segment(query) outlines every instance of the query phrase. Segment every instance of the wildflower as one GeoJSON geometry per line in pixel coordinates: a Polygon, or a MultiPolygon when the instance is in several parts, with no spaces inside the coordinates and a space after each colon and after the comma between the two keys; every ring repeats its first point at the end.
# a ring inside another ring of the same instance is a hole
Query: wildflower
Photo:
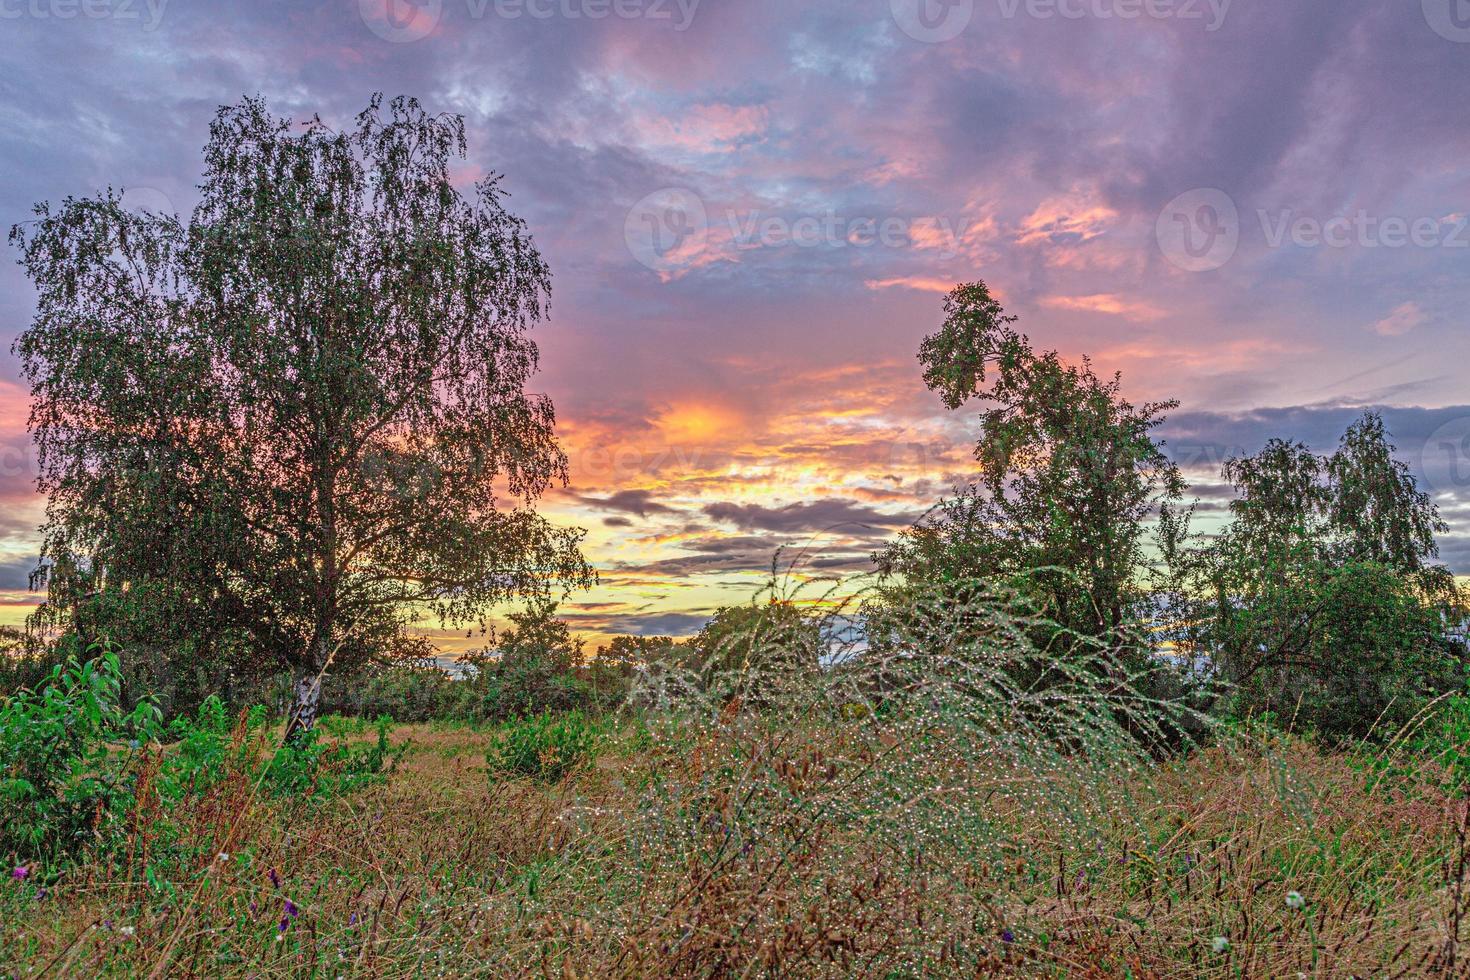
{"type": "Polygon", "coordinates": [[[136,930],[134,926],[129,925],[121,926],[119,931],[126,936],[133,936],[136,930]]]}
{"type": "Polygon", "coordinates": [[[221,852],[216,856],[220,862],[228,862],[230,855],[226,852],[221,852]]]}
{"type": "Polygon", "coordinates": [[[1294,910],[1300,910],[1304,908],[1305,904],[1305,899],[1298,891],[1290,891],[1286,896],[1285,903],[1287,908],[1294,910]]]}
{"type": "Polygon", "coordinates": [[[284,910],[286,915],[292,919],[296,918],[299,914],[299,910],[292,900],[288,898],[284,900],[284,910]]]}
{"type": "Polygon", "coordinates": [[[1002,931],[1001,936],[1002,941],[1008,944],[1015,942],[1015,936],[1011,929],[1006,929],[1002,931]]]}
{"type": "Polygon", "coordinates": [[[268,877],[274,887],[279,889],[281,886],[281,879],[276,869],[273,867],[268,870],[268,877]]]}
{"type": "Polygon", "coordinates": [[[1223,954],[1229,951],[1230,947],[1230,942],[1227,937],[1221,936],[1217,936],[1212,941],[1212,950],[1218,954],[1223,954]]]}
{"type": "Polygon", "coordinates": [[[14,880],[21,881],[29,877],[30,873],[30,869],[26,866],[17,866],[12,871],[11,876],[14,880]]]}

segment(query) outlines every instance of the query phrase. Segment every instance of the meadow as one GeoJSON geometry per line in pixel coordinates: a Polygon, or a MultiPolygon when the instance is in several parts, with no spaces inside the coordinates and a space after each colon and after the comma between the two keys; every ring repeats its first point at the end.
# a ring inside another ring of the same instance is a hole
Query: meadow
{"type": "MultiPolygon", "coordinates": [[[[93,818],[69,860],[17,866],[0,892],[0,957],[14,976],[1219,976],[1460,976],[1470,812],[1460,786],[1466,707],[1458,698],[1437,704],[1400,736],[1330,751],[1267,720],[1207,728],[1187,738],[1161,724],[1172,709],[1133,683],[1099,682],[1106,654],[1039,682],[1033,671],[1046,657],[1002,607],[971,603],[963,619],[929,623],[889,647],[812,674],[786,669],[788,651],[768,650],[719,677],[662,673],[608,714],[550,713],[491,724],[323,718],[305,764],[280,746],[280,727],[259,712],[231,715],[213,701],[160,742],[108,745],[94,769],[131,774],[110,823],[93,818]]],[[[105,681],[70,688],[107,695],[105,681]]]]}

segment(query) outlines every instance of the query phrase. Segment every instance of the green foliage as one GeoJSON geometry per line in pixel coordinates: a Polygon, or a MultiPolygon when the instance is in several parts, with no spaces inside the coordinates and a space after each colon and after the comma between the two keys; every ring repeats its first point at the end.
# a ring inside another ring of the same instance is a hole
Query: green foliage
{"type": "Polygon", "coordinates": [[[0,711],[0,853],[43,859],[68,857],[87,845],[109,845],[121,832],[121,818],[133,801],[134,782],[126,766],[140,743],[155,737],[159,718],[156,708],[146,701],[125,712],[120,698],[121,676],[117,655],[110,649],[83,663],[73,659],[55,667],[43,685],[34,690],[23,690],[5,699],[0,711]],[[121,742],[126,748],[111,749],[110,742],[121,742]]]}
{"type": "Polygon", "coordinates": [[[821,623],[790,601],[773,598],[769,602],[721,608],[689,643],[687,654],[690,664],[705,675],[707,684],[728,688],[728,694],[748,696],[759,693],[759,684],[771,680],[778,674],[803,674],[817,670],[824,650],[821,623]]]}
{"type": "Polygon", "coordinates": [[[1168,551],[1173,581],[1168,636],[1188,659],[1204,664],[1238,688],[1228,707],[1237,714],[1270,712],[1332,740],[1393,735],[1433,696],[1462,687],[1467,653],[1447,629],[1464,615],[1463,598],[1448,571],[1436,563],[1435,531],[1444,529],[1436,508],[1394,456],[1380,418],[1370,413],[1350,427],[1332,457],[1318,457],[1301,444],[1272,439],[1258,455],[1229,460],[1223,470],[1237,491],[1230,524],[1211,541],[1168,551]]]}
{"type": "Polygon", "coordinates": [[[386,766],[396,761],[403,749],[391,747],[388,738],[392,720],[384,717],[376,723],[376,740],[366,747],[346,744],[329,745],[321,741],[321,734],[314,728],[297,740],[287,742],[272,755],[265,772],[267,786],[279,796],[333,798],[379,780],[386,766]]]}
{"type": "Polygon", "coordinates": [[[977,396],[991,406],[981,413],[981,436],[975,450],[980,479],[946,501],[877,558],[884,573],[931,582],[998,579],[1030,594],[1065,645],[1073,637],[1116,635],[1135,624],[1143,598],[1141,575],[1147,568],[1144,521],[1158,507],[1182,496],[1180,471],[1150,434],[1176,402],[1133,404],[1121,397],[1121,378],[1100,379],[1085,358],[1080,365],[1065,365],[1055,351],[1037,353],[981,283],[957,286],[946,301],[946,323],[920,347],[926,381],[952,410],[977,396]]]}
{"type": "Polygon", "coordinates": [[[1434,710],[1414,738],[1414,746],[1418,753],[1442,769],[1449,789],[1463,796],[1470,792],[1470,694],[1458,693],[1446,697],[1434,710]]]}
{"type": "MultiPolygon", "coordinates": [[[[533,504],[567,473],[549,399],[526,391],[540,356],[528,332],[542,318],[551,277],[523,222],[507,211],[493,175],[463,193],[451,169],[467,151],[462,118],[426,112],[415,100],[374,98],[353,124],[339,129],[275,117],[258,98],[219,109],[206,144],[200,204],[190,217],[125,211],[118,192],[35,207],[35,218],[10,233],[38,293],[37,316],[15,345],[34,400],[32,422],[41,462],[38,488],[50,498],[44,545],[49,592],[45,615],[89,640],[105,629],[131,641],[163,622],[159,637],[186,644],[179,654],[207,658],[238,646],[260,663],[311,680],[330,662],[351,666],[402,637],[407,622],[429,610],[447,622],[479,622],[498,601],[588,585],[594,576],[577,549],[582,532],[552,527],[533,504]]],[[[315,707],[313,682],[297,688],[297,712],[315,707]]]]}
{"type": "Polygon", "coordinates": [[[58,662],[58,651],[43,644],[25,632],[11,627],[0,627],[0,696],[6,696],[16,693],[24,688],[35,688],[44,682],[58,662]]]}
{"type": "Polygon", "coordinates": [[[1226,635],[1232,653],[1254,644],[1256,659],[1248,664],[1235,656],[1226,659],[1235,672],[1234,711],[1268,709],[1332,740],[1397,733],[1434,694],[1463,684],[1459,662],[1445,637],[1441,616],[1422,602],[1411,581],[1375,563],[1351,562],[1340,566],[1318,564],[1290,569],[1278,587],[1267,590],[1256,604],[1224,618],[1225,627],[1239,632],[1226,635]]]}
{"type": "Polygon", "coordinates": [[[398,664],[345,680],[329,679],[324,696],[326,705],[331,709],[357,718],[390,716],[397,722],[416,723],[439,718],[473,718],[474,706],[470,703],[471,693],[464,683],[454,681],[440,668],[428,665],[398,664]]]}
{"type": "Polygon", "coordinates": [[[279,734],[264,708],[253,708],[233,720],[219,697],[207,697],[195,715],[178,717],[164,730],[156,707],[147,699],[129,711],[121,707],[122,672],[117,654],[106,648],[92,660],[57,665],[43,685],[8,697],[0,709],[0,853],[52,863],[72,859],[85,849],[103,856],[116,850],[128,841],[130,815],[143,805],[143,794],[155,802],[164,819],[150,821],[146,830],[159,863],[186,863],[200,856],[180,847],[180,832],[166,817],[198,804],[231,783],[278,798],[325,800],[377,780],[404,750],[389,743],[391,720],[383,717],[376,724],[377,741],[364,745],[322,743],[315,731],[290,744],[278,747],[279,734]]]}
{"type": "Polygon", "coordinates": [[[546,782],[560,781],[592,756],[602,735],[599,729],[579,710],[555,714],[550,711],[506,723],[492,740],[486,757],[493,780],[497,774],[519,775],[546,782]]]}
{"type": "Polygon", "coordinates": [[[640,672],[673,662],[689,651],[670,637],[621,635],[613,637],[607,645],[600,647],[587,664],[585,672],[592,689],[597,707],[603,709],[615,708],[626,702],[640,672]]]}
{"type": "Polygon", "coordinates": [[[487,717],[502,718],[548,711],[564,711],[587,706],[592,691],[586,680],[579,676],[584,660],[581,640],[573,637],[565,622],[555,618],[555,604],[539,603],[509,617],[515,625],[499,636],[498,659],[481,662],[479,672],[485,680],[485,713],[487,717]]]}

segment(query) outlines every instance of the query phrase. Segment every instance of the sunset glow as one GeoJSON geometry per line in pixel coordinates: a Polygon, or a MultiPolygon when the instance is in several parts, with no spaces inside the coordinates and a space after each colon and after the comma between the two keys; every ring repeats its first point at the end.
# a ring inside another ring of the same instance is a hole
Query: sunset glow
{"type": "MultiPolygon", "coordinates": [[[[1470,330],[1470,231],[1469,45],[1443,36],[1415,3],[1226,3],[1222,20],[1037,17],[982,1],[954,37],[928,38],[886,0],[825,4],[762,0],[663,3],[667,17],[509,15],[502,5],[345,0],[320,6],[170,4],[139,19],[13,20],[0,198],[9,223],[25,220],[32,203],[122,186],[141,206],[191,209],[202,141],[216,106],[259,91],[279,113],[344,125],[374,90],[417,95],[430,110],[465,114],[471,153],[455,180],[503,173],[511,209],[526,219],[555,276],[550,319],[536,330],[543,368],[534,385],[553,399],[571,481],[540,504],[554,522],[584,527],[600,586],[567,598],[561,613],[594,642],[618,632],[689,635],[720,605],[744,600],[767,579],[778,548],[806,574],[865,573],[871,553],[973,472],[974,412],[947,413],[922,383],[915,351],[942,318],[942,297],[956,282],[986,279],[1037,345],[1122,375],[1132,400],[1181,399],[1162,435],[1208,506],[1221,506],[1220,462],[1280,434],[1325,450],[1362,406],[1382,406],[1403,458],[1424,478],[1454,530],[1440,542],[1452,568],[1470,574],[1470,330]]],[[[26,426],[28,397],[13,357],[0,373],[0,622],[18,623],[38,598],[27,590],[43,511],[26,426]]],[[[0,279],[7,338],[30,322],[35,293],[12,263],[0,279]]],[[[449,651],[481,639],[428,627],[449,651]]]]}

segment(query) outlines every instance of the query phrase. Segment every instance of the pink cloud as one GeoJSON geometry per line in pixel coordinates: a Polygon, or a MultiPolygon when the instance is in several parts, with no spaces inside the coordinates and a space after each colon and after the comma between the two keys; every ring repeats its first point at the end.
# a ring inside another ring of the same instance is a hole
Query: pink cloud
{"type": "Polygon", "coordinates": [[[904,276],[892,278],[865,281],[864,286],[871,290],[879,290],[891,288],[903,288],[946,295],[955,287],[957,281],[947,278],[916,276],[904,276]]]}
{"type": "Polygon", "coordinates": [[[1094,294],[1082,296],[1054,296],[1043,298],[1041,305],[1052,308],[1114,315],[1137,321],[1149,321],[1159,319],[1165,315],[1165,311],[1145,301],[1133,300],[1114,294],[1094,294]]]}
{"type": "Polygon", "coordinates": [[[1428,319],[1428,315],[1417,302],[1409,301],[1398,306],[1385,317],[1373,325],[1373,330],[1383,336],[1401,336],[1424,324],[1428,319]]]}

